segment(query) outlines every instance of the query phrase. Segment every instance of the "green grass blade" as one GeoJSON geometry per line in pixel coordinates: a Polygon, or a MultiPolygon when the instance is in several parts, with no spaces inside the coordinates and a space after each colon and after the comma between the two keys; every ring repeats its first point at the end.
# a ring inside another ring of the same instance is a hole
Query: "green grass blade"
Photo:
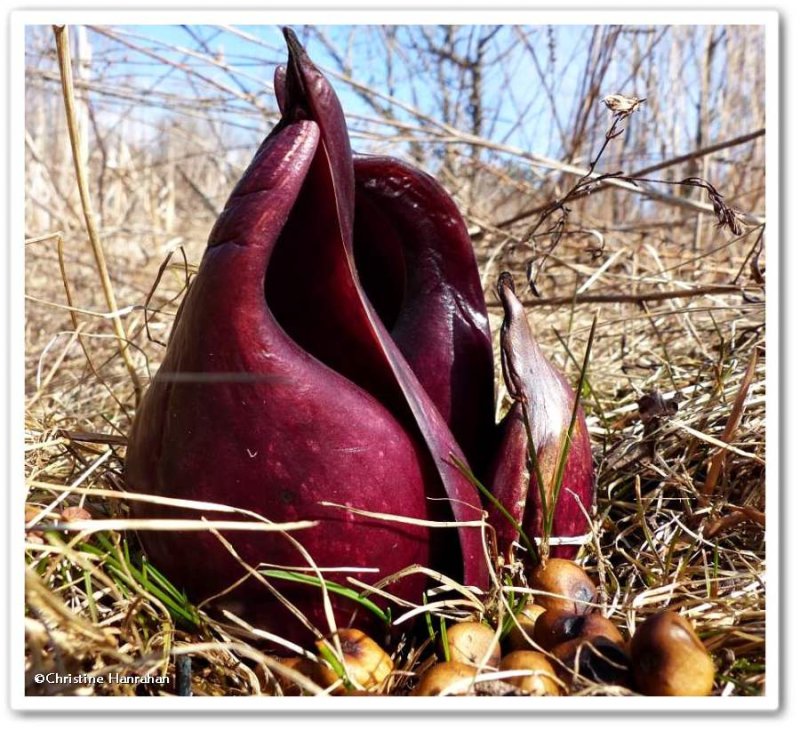
{"type": "Polygon", "coordinates": [[[440,616],[439,618],[440,628],[440,633],[442,649],[443,654],[445,662],[449,662],[451,658],[450,659],[450,655],[449,644],[447,640],[447,630],[445,621],[444,617],[440,616]]]}
{"type": "Polygon", "coordinates": [[[329,580],[321,580],[317,577],[290,571],[274,569],[264,569],[259,572],[267,577],[285,580],[320,587],[324,584],[325,588],[330,592],[350,599],[377,616],[387,625],[392,621],[390,615],[369,599],[353,589],[329,580]]]}
{"type": "Polygon", "coordinates": [[[490,491],[482,483],[473,473],[467,464],[451,453],[450,457],[451,462],[472,485],[497,509],[519,534],[521,541],[531,556],[535,564],[539,564],[539,554],[535,545],[530,539],[519,523],[490,491]]]}
{"type": "MultiPolygon", "coordinates": [[[[546,507],[546,533],[548,540],[551,535],[556,506],[560,495],[565,470],[580,407],[580,398],[586,379],[597,322],[597,314],[594,315],[585,352],[578,385],[576,389],[569,426],[562,444],[552,492],[552,503],[546,507]]],[[[543,534],[545,531],[545,526],[543,526],[543,534]]]]}

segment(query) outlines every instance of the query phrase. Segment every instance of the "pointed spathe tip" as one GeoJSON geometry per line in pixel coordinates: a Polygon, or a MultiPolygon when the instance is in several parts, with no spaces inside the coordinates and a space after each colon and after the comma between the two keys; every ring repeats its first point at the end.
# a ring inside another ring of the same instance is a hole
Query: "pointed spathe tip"
{"type": "Polygon", "coordinates": [[[310,63],[304,48],[293,29],[288,26],[283,26],[282,30],[287,46],[289,54],[289,64],[296,63],[300,63],[304,61],[310,63]]]}
{"type": "Polygon", "coordinates": [[[496,287],[497,294],[503,307],[506,320],[508,322],[522,311],[522,305],[516,295],[516,291],[514,281],[512,275],[508,272],[502,272],[499,277],[496,287]]]}
{"type": "Polygon", "coordinates": [[[507,295],[505,290],[510,290],[510,293],[515,295],[515,287],[512,275],[508,272],[504,270],[499,276],[497,284],[497,293],[501,300],[504,300],[507,295]]]}
{"type": "Polygon", "coordinates": [[[287,26],[283,26],[281,29],[287,44],[291,50],[293,46],[300,46],[299,41],[294,31],[291,27],[287,26]]]}

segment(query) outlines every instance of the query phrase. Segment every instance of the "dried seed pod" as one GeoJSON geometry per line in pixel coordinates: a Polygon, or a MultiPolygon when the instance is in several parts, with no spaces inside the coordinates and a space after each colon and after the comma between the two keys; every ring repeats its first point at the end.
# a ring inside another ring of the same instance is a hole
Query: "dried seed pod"
{"type": "MultiPolygon", "coordinates": [[[[340,629],[338,634],[343,656],[343,663],[348,676],[352,681],[366,690],[376,687],[385,680],[394,669],[394,664],[390,656],[373,640],[359,629],[340,629]]],[[[313,678],[324,687],[329,686],[339,680],[339,676],[327,666],[319,664],[313,678]]],[[[340,695],[348,691],[343,685],[336,693],[340,695]]],[[[316,645],[320,648],[325,644],[319,640],[316,645]]]]}
{"type": "Polygon", "coordinates": [[[603,635],[586,637],[581,636],[556,645],[551,649],[551,653],[556,660],[555,666],[559,677],[568,682],[577,676],[581,676],[596,683],[631,687],[632,681],[630,666],[630,657],[622,643],[614,641],[603,635]]]}
{"type": "Polygon", "coordinates": [[[541,564],[532,572],[530,582],[531,588],[544,593],[536,595],[536,599],[546,610],[581,614],[589,612],[596,593],[596,587],[588,575],[575,563],[567,559],[551,558],[545,563],[541,564]]]}
{"type": "Polygon", "coordinates": [[[518,624],[514,624],[507,635],[507,646],[513,650],[527,650],[532,649],[531,641],[534,637],[536,625],[539,619],[546,611],[543,606],[534,602],[533,600],[529,600],[521,611],[515,616],[518,624]]]}
{"type": "Polygon", "coordinates": [[[512,652],[504,657],[500,665],[500,670],[519,670],[530,671],[525,675],[514,676],[503,679],[509,683],[516,686],[525,692],[537,695],[560,695],[560,687],[557,681],[557,675],[551,663],[544,654],[533,651],[520,650],[512,652]]]}
{"type": "Polygon", "coordinates": [[[501,648],[495,632],[490,626],[477,622],[460,622],[448,628],[445,639],[450,660],[471,665],[480,666],[485,665],[492,668],[496,668],[500,662],[501,654],[501,648]]]}
{"type": "Polygon", "coordinates": [[[449,661],[436,664],[425,672],[413,692],[414,696],[467,695],[471,693],[477,673],[476,667],[455,661],[449,661]]]}
{"type": "Polygon", "coordinates": [[[711,694],[714,683],[715,668],[711,657],[687,620],[673,611],[665,611],[648,618],[636,631],[631,642],[632,667],[636,686],[644,695],[685,696],[705,696],[711,694]]]}
{"type": "Polygon", "coordinates": [[[622,645],[624,640],[621,634],[614,624],[608,619],[599,614],[579,614],[549,610],[544,612],[537,622],[534,637],[535,641],[544,649],[548,650],[564,642],[578,638],[587,639],[602,636],[615,643],[622,645]]]}

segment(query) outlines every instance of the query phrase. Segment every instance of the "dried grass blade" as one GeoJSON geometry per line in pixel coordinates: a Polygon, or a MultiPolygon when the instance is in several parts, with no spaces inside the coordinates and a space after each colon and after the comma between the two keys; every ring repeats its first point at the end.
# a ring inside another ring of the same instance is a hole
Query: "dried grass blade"
{"type": "MultiPolygon", "coordinates": [[[[735,399],[729,416],[723,432],[720,438],[722,442],[729,443],[733,440],[734,435],[740,424],[745,407],[745,402],[755,375],[758,356],[758,347],[753,347],[748,365],[735,399]]],[[[711,458],[706,479],[701,492],[705,498],[710,497],[715,490],[727,454],[724,449],[719,449],[711,458]]]]}
{"type": "MultiPolygon", "coordinates": [[[[72,75],[72,63],[66,26],[53,26],[62,85],[62,90],[77,185],[80,196],[87,232],[95,259],[102,287],[109,310],[116,314],[118,309],[101,242],[95,223],[95,216],[89,194],[86,166],[80,155],[81,143],[76,114],[74,90],[72,75]]],[[[119,351],[130,376],[137,403],[141,395],[141,384],[129,351],[128,339],[120,318],[117,314],[113,319],[114,330],[118,340],[119,351]]]]}

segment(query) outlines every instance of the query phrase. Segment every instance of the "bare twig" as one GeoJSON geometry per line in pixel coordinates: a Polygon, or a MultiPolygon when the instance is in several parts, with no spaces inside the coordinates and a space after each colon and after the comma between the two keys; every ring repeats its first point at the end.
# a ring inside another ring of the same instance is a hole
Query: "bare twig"
{"type": "MultiPolygon", "coordinates": [[[[652,291],[631,294],[619,293],[597,294],[581,294],[574,296],[543,298],[534,298],[523,301],[523,305],[532,307],[549,306],[560,306],[569,304],[604,303],[628,303],[639,304],[646,301],[660,301],[683,298],[688,298],[719,294],[741,294],[742,286],[721,284],[698,287],[684,290],[652,291]]],[[[489,306],[493,308],[500,308],[499,304],[490,302],[489,306]]]]}
{"type": "MultiPolygon", "coordinates": [[[[676,156],[653,165],[642,168],[632,173],[629,178],[637,179],[658,171],[684,163],[700,157],[704,157],[724,149],[735,147],[765,136],[765,129],[761,128],[752,132],[727,140],[706,146],[690,152],[676,156]]],[[[547,208],[549,204],[544,204],[518,213],[496,224],[499,227],[504,227],[541,213],[547,208]]],[[[600,183],[594,188],[580,192],[572,197],[573,201],[601,191],[612,185],[612,181],[608,180],[600,183]]]]}

